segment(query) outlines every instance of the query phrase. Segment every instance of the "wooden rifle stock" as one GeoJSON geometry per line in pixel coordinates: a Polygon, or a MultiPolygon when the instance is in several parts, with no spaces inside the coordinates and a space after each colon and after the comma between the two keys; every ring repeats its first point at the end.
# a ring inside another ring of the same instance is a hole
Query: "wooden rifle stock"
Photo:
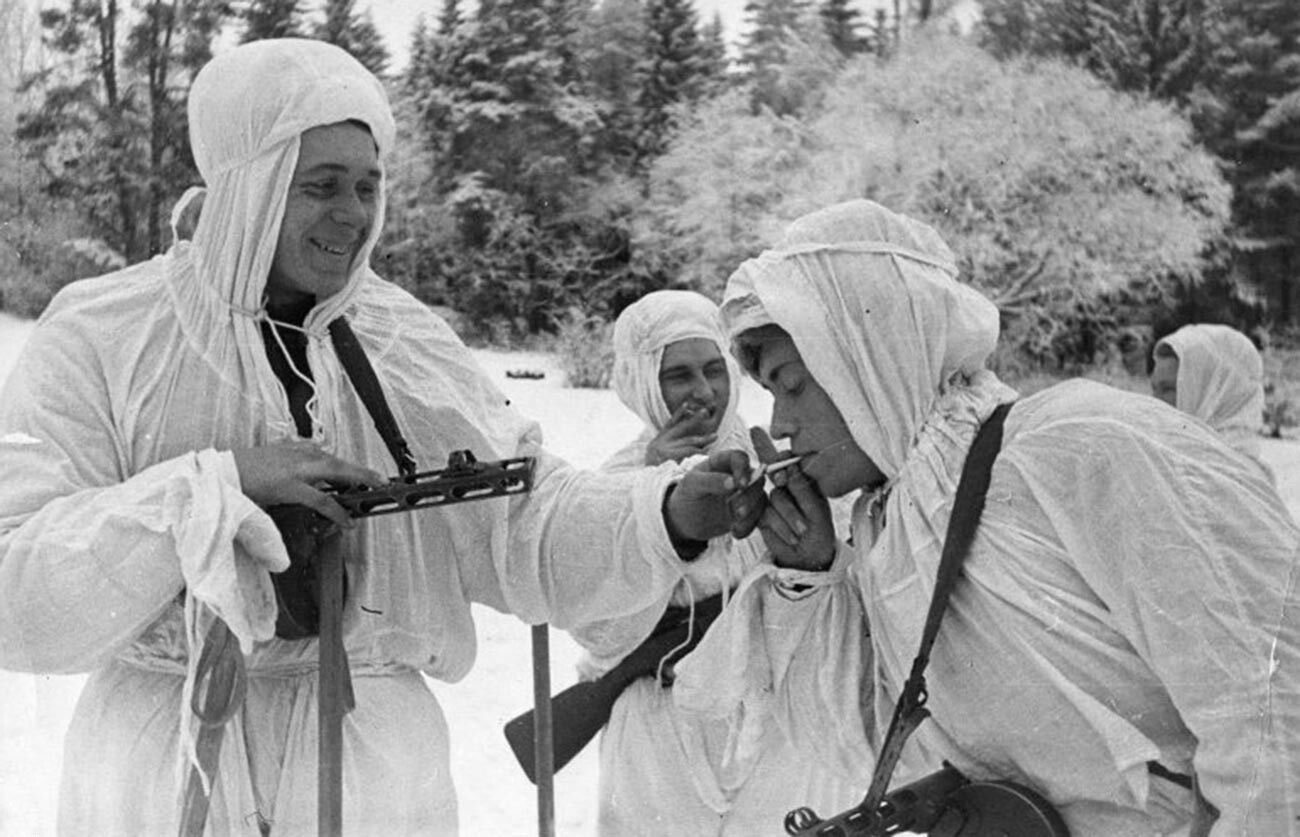
{"type": "MultiPolygon", "coordinates": [[[[599,732],[609,720],[615,702],[627,684],[620,684],[606,678],[578,683],[551,697],[553,740],[553,770],[558,771],[570,762],[599,732]]],[[[505,737],[530,782],[537,783],[535,763],[535,712],[528,710],[508,722],[504,728],[505,737]]]]}
{"type": "MultiPolygon", "coordinates": [[[[625,657],[618,665],[597,680],[580,682],[551,697],[553,741],[553,771],[558,771],[572,760],[599,732],[609,720],[615,702],[625,689],[639,678],[658,676],[661,661],[675,662],[694,649],[722,609],[722,596],[718,595],[696,602],[694,607],[669,607],[649,638],[625,657]]],[[[534,710],[529,710],[508,721],[503,729],[507,741],[529,780],[536,783],[534,710]]]]}

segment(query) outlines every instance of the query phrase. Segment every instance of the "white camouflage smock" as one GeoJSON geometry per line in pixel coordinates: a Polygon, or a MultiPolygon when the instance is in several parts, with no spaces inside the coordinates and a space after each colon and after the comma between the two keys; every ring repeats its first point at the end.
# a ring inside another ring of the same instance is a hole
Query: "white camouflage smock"
{"type": "MultiPolygon", "coordinates": [[[[341,50],[310,40],[250,43],[215,59],[190,93],[194,148],[208,188],[196,235],[158,259],[63,290],[36,326],[0,398],[0,663],[7,669],[34,672],[92,672],[67,735],[59,830],[76,836],[176,834],[184,762],[180,741],[193,730],[182,700],[193,634],[221,612],[247,649],[250,683],[245,704],[226,729],[208,834],[257,834],[259,817],[270,822],[276,835],[315,834],[317,642],[273,639],[274,609],[266,568],[282,568],[288,559],[270,519],[243,495],[230,449],[294,438],[287,399],[267,360],[260,334],[262,294],[302,130],[355,118],[369,126],[382,154],[392,145],[392,118],[378,82],[341,50]]],[[[361,266],[343,291],[312,310],[305,323],[316,396],[310,407],[316,439],[337,456],[391,475],[396,467],[333,354],[324,327],[346,314],[374,367],[421,469],[443,467],[451,450],[470,449],[481,460],[537,455],[536,484],[531,494],[367,519],[349,537],[345,640],[354,679],[357,706],[344,720],[344,832],[351,835],[450,834],[457,828],[446,723],[421,674],[453,682],[467,674],[476,656],[472,601],[561,626],[641,609],[681,578],[660,514],[671,468],[614,474],[580,473],[541,450],[538,427],[515,414],[448,327],[416,300],[361,266]]]]}
{"type": "MultiPolygon", "coordinates": [[[[1295,834],[1300,809],[1300,625],[1296,586],[1300,536],[1270,483],[1210,430],[1153,398],[1076,380],[1021,399],[1011,410],[978,532],[940,630],[927,675],[931,716],[907,744],[894,786],[935,770],[945,758],[972,777],[1015,779],[1037,789],[1058,807],[1075,837],[1188,834],[1196,807],[1191,792],[1150,772],[1149,761],[1197,778],[1202,794],[1219,812],[1215,836],[1295,834]]],[[[870,683],[868,736],[855,722],[855,706],[824,700],[802,705],[819,743],[856,759],[879,745],[920,640],[958,477],[976,428],[997,405],[1016,396],[982,366],[998,336],[998,312],[984,297],[955,281],[951,255],[932,229],[865,201],[854,201],[805,217],[791,229],[787,246],[745,263],[730,279],[722,310],[731,334],[772,321],[789,332],[813,376],[829,393],[857,442],[889,479],[882,491],[859,502],[854,532],[857,549],[846,576],[806,599],[808,626],[796,656],[816,659],[802,672],[870,683]],[[871,655],[842,651],[850,607],[834,608],[836,600],[860,600],[870,624],[871,655]]]]}
{"type": "Polygon", "coordinates": [[[1179,359],[1175,391],[1176,407],[1204,421],[1223,436],[1231,447],[1256,460],[1260,459],[1260,441],[1265,403],[1263,361],[1259,351],[1246,335],[1228,326],[1216,324],[1190,324],[1182,327],[1160,340],[1156,346],[1167,345],[1179,359]]]}

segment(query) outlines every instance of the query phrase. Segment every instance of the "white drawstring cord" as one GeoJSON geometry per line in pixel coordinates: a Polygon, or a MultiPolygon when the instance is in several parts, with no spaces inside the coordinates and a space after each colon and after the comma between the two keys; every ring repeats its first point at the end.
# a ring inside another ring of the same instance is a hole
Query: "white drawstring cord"
{"type": "Polygon", "coordinates": [[[312,439],[319,444],[325,444],[325,425],[321,413],[320,388],[314,378],[303,371],[294,361],[279,331],[279,327],[295,330],[305,335],[308,339],[324,339],[326,333],[320,329],[307,329],[295,324],[275,319],[270,315],[265,306],[265,300],[261,307],[255,310],[246,308],[227,301],[222,301],[231,312],[260,324],[265,323],[271,326],[270,331],[290,369],[295,376],[310,387],[311,394],[304,406],[312,427],[312,439]]]}
{"type": "Polygon", "coordinates": [[[264,307],[257,312],[255,320],[269,324],[273,336],[293,374],[310,387],[311,395],[303,407],[311,422],[313,439],[318,442],[323,442],[323,424],[320,413],[320,392],[315,380],[300,369],[294,361],[279,331],[280,326],[298,331],[306,336],[309,340],[313,337],[313,333],[296,325],[271,318],[264,307]]]}
{"type": "Polygon", "coordinates": [[[679,650],[690,645],[694,635],[696,602],[693,587],[688,576],[683,575],[682,579],[686,585],[689,598],[688,627],[687,637],[680,643],[668,651],[660,658],[656,670],[656,681],[662,685],[664,668],[668,665],[671,657],[679,650]]]}

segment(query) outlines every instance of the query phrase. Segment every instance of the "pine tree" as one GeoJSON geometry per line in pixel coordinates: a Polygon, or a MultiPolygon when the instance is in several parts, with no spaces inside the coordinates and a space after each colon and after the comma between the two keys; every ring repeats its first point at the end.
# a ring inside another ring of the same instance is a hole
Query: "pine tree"
{"type": "Polygon", "coordinates": [[[231,10],[219,0],[203,0],[187,4],[158,0],[139,6],[137,18],[128,20],[116,1],[71,0],[67,7],[42,11],[45,46],[66,59],[55,64],[64,71],[45,70],[26,82],[43,99],[37,107],[20,115],[17,136],[28,156],[39,161],[47,176],[46,193],[74,204],[99,237],[132,262],[156,253],[166,246],[164,212],[180,191],[197,180],[188,144],[183,96],[193,75],[211,55],[211,43],[231,10]]]}
{"type": "Polygon", "coordinates": [[[1185,102],[1203,69],[1210,45],[1205,36],[1207,5],[1218,0],[1091,0],[1085,4],[1066,0],[989,0],[983,9],[984,44],[1002,56],[1021,53],[1063,56],[1074,60],[1118,89],[1140,92],[1168,101],[1185,102]]]}
{"type": "Polygon", "coordinates": [[[747,0],[744,7],[747,27],[742,43],[739,63],[749,77],[762,74],[766,68],[783,63],[788,55],[787,45],[797,30],[804,5],[803,0],[747,0]]]}
{"type": "Polygon", "coordinates": [[[1212,21],[1207,35],[1214,45],[1209,62],[1215,73],[1192,96],[1194,120],[1207,146],[1228,163],[1228,175],[1235,188],[1233,206],[1240,266],[1268,291],[1280,320],[1294,322],[1300,318],[1300,60],[1300,5],[1290,0],[1227,0],[1212,21]],[[1206,87],[1213,97],[1206,102],[1206,87]]]}
{"type": "Polygon", "coordinates": [[[638,157],[638,141],[640,133],[640,113],[638,109],[639,75],[649,40],[646,15],[642,0],[602,0],[593,9],[579,33],[579,54],[588,93],[602,104],[604,126],[598,141],[600,156],[610,160],[617,171],[626,172],[633,168],[638,157]]]}
{"type": "Polygon", "coordinates": [[[823,0],[819,10],[828,37],[831,43],[840,54],[846,57],[866,51],[868,46],[867,41],[858,33],[859,21],[862,13],[852,5],[852,0],[823,0]]]}
{"type": "Polygon", "coordinates": [[[586,216],[589,185],[609,160],[603,157],[607,108],[588,93],[589,84],[582,71],[580,33],[587,25],[580,0],[482,0],[474,16],[443,41],[434,59],[407,74],[433,165],[433,189],[442,196],[455,228],[455,242],[446,269],[461,309],[480,319],[505,318],[517,331],[536,330],[552,322],[556,306],[571,296],[591,302],[591,287],[609,248],[600,243],[605,231],[599,220],[586,216]]]}
{"type": "Polygon", "coordinates": [[[302,36],[303,32],[302,14],[299,0],[250,0],[239,13],[245,22],[245,27],[240,40],[245,43],[258,40],[302,36]]]}
{"type": "Polygon", "coordinates": [[[325,0],[323,20],[316,25],[313,34],[316,38],[338,46],[347,51],[374,74],[382,76],[386,70],[391,57],[374,22],[369,10],[360,14],[356,12],[356,0],[325,0]]]}
{"type": "Polygon", "coordinates": [[[751,0],[746,6],[749,28],[744,39],[739,62],[751,93],[752,106],[756,109],[769,108],[780,114],[795,114],[807,111],[836,70],[838,54],[830,45],[828,36],[816,10],[801,0],[751,0]]]}
{"type": "Polygon", "coordinates": [[[522,197],[530,210],[547,214],[556,207],[555,177],[561,180],[584,169],[583,152],[588,131],[600,128],[597,108],[582,98],[572,10],[564,0],[489,0],[480,4],[473,26],[466,26],[452,42],[438,81],[447,89],[446,118],[439,126],[449,134],[449,174],[482,172],[491,186],[522,197]]]}
{"type": "Polygon", "coordinates": [[[438,17],[437,28],[437,34],[447,36],[456,31],[463,21],[459,0],[444,0],[438,17]]]}
{"type": "Polygon", "coordinates": [[[725,86],[730,64],[724,28],[720,14],[715,12],[710,21],[700,29],[701,57],[704,75],[711,79],[710,94],[718,92],[725,86]]]}
{"type": "Polygon", "coordinates": [[[644,160],[662,153],[666,137],[672,125],[673,111],[681,105],[698,100],[707,92],[711,80],[705,50],[698,33],[698,18],[690,0],[649,0],[646,10],[648,44],[646,56],[638,68],[639,85],[638,108],[640,116],[639,159],[644,160]]]}

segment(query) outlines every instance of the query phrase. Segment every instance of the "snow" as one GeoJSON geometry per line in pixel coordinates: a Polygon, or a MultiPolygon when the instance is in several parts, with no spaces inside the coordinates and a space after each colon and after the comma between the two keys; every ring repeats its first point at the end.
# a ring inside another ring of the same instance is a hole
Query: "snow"
{"type": "MultiPolygon", "coordinates": [[[[459,684],[431,683],[447,714],[452,733],[452,765],[460,801],[462,834],[526,835],[537,834],[536,791],[520,770],[501,733],[503,723],[532,705],[531,630],[513,617],[476,607],[480,647],[476,668],[459,684]]],[[[39,837],[53,834],[62,741],[84,676],[31,676],[0,671],[0,834],[39,837]]],[[[550,449],[581,467],[595,467],[639,431],[639,423],[610,390],[566,389],[555,357],[543,354],[476,350],[480,364],[522,413],[540,422],[550,449]],[[506,371],[543,371],[541,379],[508,378],[506,371]]],[[[596,747],[592,745],[555,776],[556,833],[564,837],[593,836],[597,774],[596,747]]],[[[1300,443],[1266,439],[1265,451],[1292,514],[1300,518],[1300,443]]],[[[578,648],[565,635],[553,631],[549,634],[552,692],[573,683],[578,648]]],[[[32,324],[0,312],[0,382],[13,367],[32,324]]],[[[740,411],[749,423],[767,424],[769,400],[757,385],[744,381],[740,411]]]]}

